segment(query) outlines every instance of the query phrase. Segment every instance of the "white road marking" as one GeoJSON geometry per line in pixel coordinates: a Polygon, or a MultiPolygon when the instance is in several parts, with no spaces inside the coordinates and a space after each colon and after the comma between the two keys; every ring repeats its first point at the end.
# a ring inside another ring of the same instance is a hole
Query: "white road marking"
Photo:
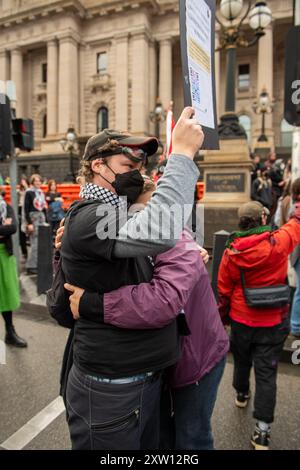
{"type": "Polygon", "coordinates": [[[22,427],[6,440],[0,444],[0,448],[8,450],[21,450],[48,426],[52,422],[65,410],[65,406],[61,397],[58,397],[48,405],[40,412],[31,419],[22,427]]]}

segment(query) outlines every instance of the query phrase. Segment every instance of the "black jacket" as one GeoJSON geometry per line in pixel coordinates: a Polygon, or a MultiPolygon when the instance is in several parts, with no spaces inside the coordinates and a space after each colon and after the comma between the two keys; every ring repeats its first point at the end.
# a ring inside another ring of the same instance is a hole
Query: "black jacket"
{"type": "Polygon", "coordinates": [[[272,188],[277,197],[280,197],[283,191],[283,187],[278,185],[283,181],[283,174],[281,170],[275,166],[271,168],[269,172],[269,176],[272,181],[272,188]]]}
{"type": "MultiPolygon", "coordinates": [[[[75,323],[73,344],[74,348],[74,363],[85,373],[93,373],[112,378],[124,377],[155,370],[161,370],[177,362],[179,355],[178,333],[176,320],[162,329],[140,330],[121,329],[105,323],[98,323],[81,317],[75,323]]],[[[61,251],[63,271],[67,282],[91,292],[106,293],[125,285],[138,284],[142,282],[150,282],[153,274],[153,267],[151,261],[147,258],[130,258],[114,259],[113,252],[115,239],[99,239],[97,235],[98,224],[104,220],[95,214],[100,203],[96,201],[86,201],[86,205],[72,211],[70,219],[66,225],[61,251]]],[[[107,220],[107,226],[111,223],[110,215],[107,220]]],[[[115,208],[111,216],[116,214],[115,208]]]]}
{"type": "Polygon", "coordinates": [[[263,181],[259,178],[258,178],[253,182],[252,186],[251,195],[251,199],[252,199],[261,203],[261,204],[269,209],[271,209],[272,205],[272,183],[271,185],[269,181],[263,181]]]}
{"type": "MultiPolygon", "coordinates": [[[[24,210],[26,221],[28,224],[32,224],[32,221],[30,217],[30,213],[35,212],[39,212],[34,205],[35,193],[33,190],[27,190],[25,194],[24,205],[24,210]]],[[[46,215],[46,206],[42,211],[44,214],[46,219],[47,219],[46,215]]]]}
{"type": "Polygon", "coordinates": [[[4,225],[0,224],[0,236],[5,237],[0,239],[0,243],[4,243],[6,248],[9,255],[12,255],[13,253],[12,235],[17,232],[17,222],[13,209],[10,205],[7,204],[7,218],[11,218],[12,220],[12,224],[10,225],[4,225]]]}

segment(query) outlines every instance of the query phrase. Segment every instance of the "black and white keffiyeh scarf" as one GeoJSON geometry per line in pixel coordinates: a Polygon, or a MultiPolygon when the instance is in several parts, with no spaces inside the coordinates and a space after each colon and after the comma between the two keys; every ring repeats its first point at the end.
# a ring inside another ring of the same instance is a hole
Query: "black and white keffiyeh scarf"
{"type": "Polygon", "coordinates": [[[109,204],[116,208],[121,209],[127,209],[127,203],[124,199],[113,193],[107,189],[97,185],[93,183],[88,183],[81,187],[80,194],[80,198],[89,200],[93,199],[94,200],[98,200],[105,204],[109,204]]]}

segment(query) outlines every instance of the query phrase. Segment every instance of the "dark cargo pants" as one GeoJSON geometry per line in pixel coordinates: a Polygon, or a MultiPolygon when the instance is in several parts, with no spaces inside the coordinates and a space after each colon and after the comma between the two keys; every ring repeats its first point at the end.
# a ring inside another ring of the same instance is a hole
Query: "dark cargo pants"
{"type": "Polygon", "coordinates": [[[274,419],[274,413],[276,402],[276,395],[277,387],[276,383],[279,358],[283,349],[284,343],[289,331],[289,325],[287,319],[284,322],[273,327],[250,327],[231,320],[231,349],[234,360],[234,367],[233,386],[237,392],[247,393],[250,388],[250,383],[249,383],[251,367],[254,366],[254,370],[256,386],[254,401],[254,410],[253,415],[255,419],[263,421],[267,423],[272,423],[274,419]]]}
{"type": "Polygon", "coordinates": [[[143,381],[120,385],[98,382],[81,372],[73,365],[68,377],[66,396],[67,418],[73,450],[153,450],[158,448],[159,440],[159,417],[161,382],[160,374],[156,374],[143,381]]]}

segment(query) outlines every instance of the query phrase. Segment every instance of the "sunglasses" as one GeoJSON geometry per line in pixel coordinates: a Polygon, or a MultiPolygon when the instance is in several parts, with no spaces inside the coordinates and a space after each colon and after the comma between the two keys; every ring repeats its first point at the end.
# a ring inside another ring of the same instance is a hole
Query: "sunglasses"
{"type": "Polygon", "coordinates": [[[147,153],[144,150],[140,149],[134,149],[130,147],[123,147],[122,145],[121,149],[121,153],[122,153],[129,156],[129,157],[137,160],[138,161],[146,161],[147,157],[147,153]]]}

